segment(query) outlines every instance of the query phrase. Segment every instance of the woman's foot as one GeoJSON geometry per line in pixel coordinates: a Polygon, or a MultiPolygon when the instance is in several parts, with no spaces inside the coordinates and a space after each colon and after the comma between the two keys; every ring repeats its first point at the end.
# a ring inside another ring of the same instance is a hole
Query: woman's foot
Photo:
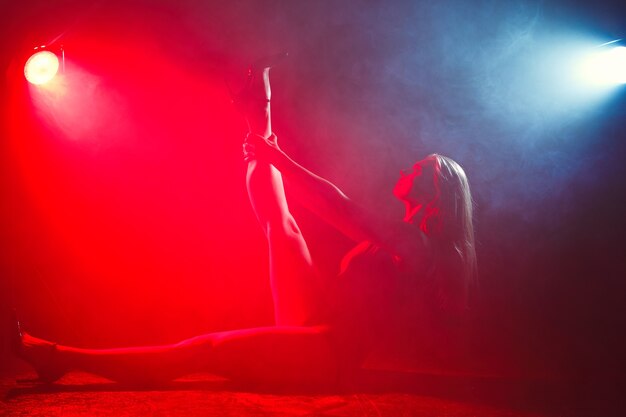
{"type": "Polygon", "coordinates": [[[284,52],[278,54],[261,58],[250,65],[247,72],[247,76],[245,84],[241,91],[235,94],[231,91],[232,98],[235,105],[240,105],[246,102],[254,101],[261,102],[269,102],[271,98],[271,92],[269,80],[269,70],[276,65],[288,57],[288,53],[284,52]]]}
{"type": "Polygon", "coordinates": [[[275,55],[264,57],[251,64],[248,70],[248,79],[250,84],[253,99],[256,96],[258,100],[269,102],[271,98],[271,91],[269,77],[269,70],[281,62],[288,57],[288,53],[284,52],[275,55]]]}
{"type": "Polygon", "coordinates": [[[35,369],[39,377],[37,381],[45,383],[51,383],[61,378],[66,372],[66,368],[62,363],[56,343],[37,338],[30,335],[22,330],[19,321],[15,320],[15,327],[13,331],[13,348],[15,355],[27,362],[35,369]]]}
{"type": "Polygon", "coordinates": [[[269,74],[270,69],[288,56],[288,53],[282,53],[260,59],[251,64],[248,70],[246,81],[244,86],[240,92],[235,94],[231,90],[231,95],[234,106],[245,116],[251,132],[267,137],[271,132],[271,128],[269,112],[271,93],[269,74]]]}

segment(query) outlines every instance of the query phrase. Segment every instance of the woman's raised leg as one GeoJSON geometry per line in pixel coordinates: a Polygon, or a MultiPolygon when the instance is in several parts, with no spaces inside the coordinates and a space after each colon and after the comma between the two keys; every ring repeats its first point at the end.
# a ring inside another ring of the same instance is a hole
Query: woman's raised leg
{"type": "MultiPolygon", "coordinates": [[[[315,313],[315,306],[319,297],[320,281],[313,264],[307,244],[295,220],[289,210],[286,198],[281,174],[273,165],[252,159],[247,165],[247,188],[251,204],[268,241],[270,264],[270,278],[274,302],[276,325],[302,325],[307,323],[315,313]]],[[[249,101],[243,108],[251,133],[268,138],[271,134],[269,68],[264,68],[257,74],[252,74],[253,79],[250,84],[249,101]]]]}

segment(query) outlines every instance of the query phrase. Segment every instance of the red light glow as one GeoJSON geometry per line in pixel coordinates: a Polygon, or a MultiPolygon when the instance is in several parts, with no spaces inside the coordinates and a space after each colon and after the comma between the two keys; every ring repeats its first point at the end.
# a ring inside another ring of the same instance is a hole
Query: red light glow
{"type": "Polygon", "coordinates": [[[24,68],[24,75],[29,82],[36,85],[40,85],[52,80],[58,71],[59,65],[59,61],[57,57],[54,53],[47,51],[41,51],[32,55],[27,61],[24,68]]]}

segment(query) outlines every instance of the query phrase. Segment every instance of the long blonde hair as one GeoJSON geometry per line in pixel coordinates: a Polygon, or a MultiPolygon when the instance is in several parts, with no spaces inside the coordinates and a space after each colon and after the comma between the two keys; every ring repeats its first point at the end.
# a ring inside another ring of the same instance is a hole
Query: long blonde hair
{"type": "Polygon", "coordinates": [[[460,165],[450,158],[436,154],[431,154],[426,158],[435,160],[434,181],[436,191],[434,199],[427,205],[422,223],[420,227],[431,239],[435,261],[434,279],[442,298],[441,302],[446,309],[465,310],[469,307],[469,296],[470,288],[476,283],[477,267],[473,222],[473,203],[466,174],[460,165]]]}

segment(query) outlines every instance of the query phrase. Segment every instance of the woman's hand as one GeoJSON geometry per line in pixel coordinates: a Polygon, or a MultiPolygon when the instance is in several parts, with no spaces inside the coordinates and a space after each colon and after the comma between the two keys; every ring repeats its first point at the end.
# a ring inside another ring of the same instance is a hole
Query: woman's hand
{"type": "Polygon", "coordinates": [[[269,138],[264,138],[259,135],[250,133],[246,138],[243,145],[243,154],[245,163],[254,160],[259,160],[265,162],[272,163],[276,154],[280,149],[277,142],[277,138],[275,134],[272,134],[269,138]]]}

